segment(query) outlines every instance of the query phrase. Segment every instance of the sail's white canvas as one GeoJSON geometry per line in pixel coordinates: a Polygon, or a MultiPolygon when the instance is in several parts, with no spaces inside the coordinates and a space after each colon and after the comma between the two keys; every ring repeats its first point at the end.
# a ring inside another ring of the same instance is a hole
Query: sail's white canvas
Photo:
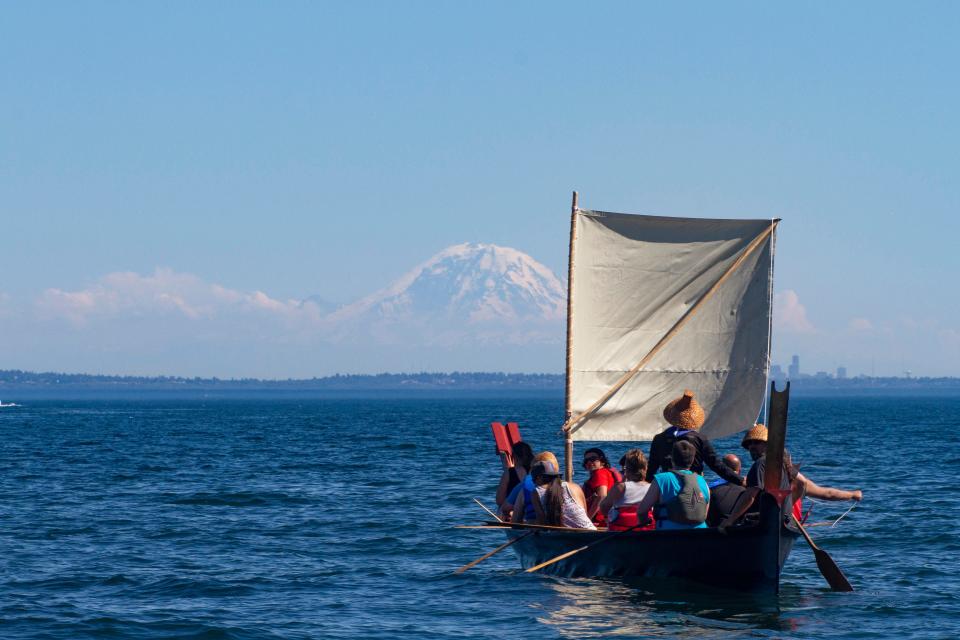
{"type": "Polygon", "coordinates": [[[573,431],[574,440],[623,441],[648,440],[668,426],[661,413],[666,404],[690,388],[707,413],[701,432],[711,439],[747,429],[757,420],[764,396],[769,364],[770,319],[772,294],[773,221],[673,218],[579,210],[576,217],[571,295],[570,409],[574,416],[585,412],[632,369],[726,273],[724,281],[644,367],[573,431]],[[753,241],[767,234],[733,271],[728,271],[753,241]]]}

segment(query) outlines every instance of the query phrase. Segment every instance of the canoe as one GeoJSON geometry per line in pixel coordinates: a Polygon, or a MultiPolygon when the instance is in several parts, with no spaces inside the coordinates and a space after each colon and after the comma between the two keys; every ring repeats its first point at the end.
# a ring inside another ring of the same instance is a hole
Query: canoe
{"type": "MultiPolygon", "coordinates": [[[[706,438],[720,438],[752,427],[767,404],[769,436],[764,486],[780,488],[786,428],[787,390],[766,395],[771,334],[774,248],[778,219],[672,218],[581,209],[574,191],[571,210],[568,267],[565,410],[563,426],[565,481],[573,481],[573,442],[647,442],[664,429],[664,407],[683,390],[695,393],[705,413],[696,428],[706,438]]],[[[778,592],[780,573],[799,532],[785,525],[777,494],[761,493],[759,521],[721,531],[717,529],[638,531],[614,536],[607,532],[516,526],[506,533],[524,568],[530,568],[595,541],[599,543],[540,570],[558,576],[681,578],[729,588],[778,592]]]]}
{"type": "MultiPolygon", "coordinates": [[[[772,496],[765,493],[760,496],[760,519],[754,524],[730,528],[723,532],[716,528],[678,530],[629,531],[610,538],[604,542],[544,568],[540,572],[562,577],[655,578],[678,578],[731,589],[777,593],[781,571],[799,533],[784,524],[783,514],[772,496]]],[[[531,528],[520,525],[506,532],[509,540],[533,531],[512,545],[524,569],[530,568],[557,556],[595,541],[610,534],[604,531],[566,530],[531,528]]]]}

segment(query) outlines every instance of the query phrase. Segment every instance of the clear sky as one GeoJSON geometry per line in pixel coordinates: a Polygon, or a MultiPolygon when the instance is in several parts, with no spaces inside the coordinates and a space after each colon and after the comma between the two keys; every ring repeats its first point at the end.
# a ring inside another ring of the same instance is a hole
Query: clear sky
{"type": "MultiPolygon", "coordinates": [[[[155,274],[157,268],[240,292],[261,291],[278,300],[316,295],[340,303],[365,295],[448,245],[466,241],[494,243],[523,250],[561,274],[565,269],[570,190],[579,189],[583,207],[665,215],[783,218],[778,241],[776,363],[798,352],[807,371],[845,365],[854,373],[960,375],[960,303],[957,299],[960,115],[960,5],[950,2],[604,4],[459,2],[124,3],[120,2],[8,3],[0,20],[0,323],[5,323],[0,368],[236,375],[304,375],[310,367],[277,360],[261,368],[236,356],[210,368],[203,348],[185,349],[155,372],[145,352],[129,346],[113,361],[89,356],[109,341],[110,323],[84,329],[86,352],[65,339],[43,306],[48,291],[86,292],[114,273],[155,274]]],[[[134,311],[145,333],[152,325],[134,311]]]]}

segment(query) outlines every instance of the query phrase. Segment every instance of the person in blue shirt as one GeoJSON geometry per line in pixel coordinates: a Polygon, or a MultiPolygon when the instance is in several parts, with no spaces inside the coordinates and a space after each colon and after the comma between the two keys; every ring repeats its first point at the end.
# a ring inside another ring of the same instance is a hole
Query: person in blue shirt
{"type": "Polygon", "coordinates": [[[637,513],[646,513],[651,507],[655,507],[657,529],[680,529],[707,528],[706,519],[709,506],[710,492],[707,484],[701,475],[692,472],[690,468],[696,457],[696,448],[687,441],[679,440],[674,443],[670,455],[671,470],[655,474],[649,490],[637,509],[637,513]]]}

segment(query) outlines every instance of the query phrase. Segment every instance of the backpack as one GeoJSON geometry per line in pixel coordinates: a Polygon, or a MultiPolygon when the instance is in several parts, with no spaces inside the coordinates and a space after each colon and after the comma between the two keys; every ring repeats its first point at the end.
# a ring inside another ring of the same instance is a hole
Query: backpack
{"type": "Polygon", "coordinates": [[[706,521],[708,507],[700,488],[698,474],[692,473],[683,474],[673,470],[681,484],[681,489],[677,496],[665,504],[668,519],[676,523],[698,525],[706,521]]]}

